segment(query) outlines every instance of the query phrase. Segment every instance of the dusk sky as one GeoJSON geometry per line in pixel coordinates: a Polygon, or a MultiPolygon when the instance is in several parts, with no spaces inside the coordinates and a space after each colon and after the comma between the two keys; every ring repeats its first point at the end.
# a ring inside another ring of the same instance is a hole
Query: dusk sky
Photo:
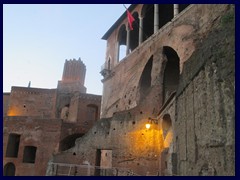
{"type": "Polygon", "coordinates": [[[55,5],[47,4],[34,4],[30,5],[26,4],[4,4],[3,7],[3,92],[11,92],[11,86],[18,86],[27,87],[30,80],[31,82],[31,87],[38,88],[45,88],[49,89],[56,88],[58,80],[61,80],[65,60],[81,58],[86,66],[86,71],[85,86],[87,89],[87,93],[102,95],[102,77],[100,73],[101,65],[105,63],[106,41],[101,38],[123,13],[125,9],[122,4],[88,4],[55,5]]]}

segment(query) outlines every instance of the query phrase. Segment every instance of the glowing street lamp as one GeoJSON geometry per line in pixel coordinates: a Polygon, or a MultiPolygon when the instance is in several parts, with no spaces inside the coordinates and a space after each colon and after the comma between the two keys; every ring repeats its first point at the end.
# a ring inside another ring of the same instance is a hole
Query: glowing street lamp
{"type": "Polygon", "coordinates": [[[148,121],[145,125],[146,129],[148,129],[151,127],[151,123],[152,124],[155,123],[153,124],[158,124],[158,120],[156,119],[154,119],[150,117],[149,116],[148,121]]]}
{"type": "Polygon", "coordinates": [[[148,130],[151,126],[151,125],[152,124],[148,123],[145,125],[148,130]]]}

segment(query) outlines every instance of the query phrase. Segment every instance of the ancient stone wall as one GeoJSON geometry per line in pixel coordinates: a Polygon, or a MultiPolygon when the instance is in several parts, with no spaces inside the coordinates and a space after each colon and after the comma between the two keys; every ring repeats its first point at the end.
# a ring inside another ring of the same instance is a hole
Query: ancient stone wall
{"type": "Polygon", "coordinates": [[[230,11],[222,17],[218,27],[214,29],[202,43],[192,56],[184,65],[183,71],[177,96],[175,127],[174,130],[176,142],[175,152],[177,153],[178,167],[179,175],[235,175],[235,97],[235,48],[234,44],[235,40],[234,7],[230,11]]]}
{"type": "Polygon", "coordinates": [[[12,87],[9,104],[8,112],[7,116],[36,116],[44,118],[54,118],[55,116],[56,91],[55,89],[46,89],[32,88],[16,87],[12,87]]]}

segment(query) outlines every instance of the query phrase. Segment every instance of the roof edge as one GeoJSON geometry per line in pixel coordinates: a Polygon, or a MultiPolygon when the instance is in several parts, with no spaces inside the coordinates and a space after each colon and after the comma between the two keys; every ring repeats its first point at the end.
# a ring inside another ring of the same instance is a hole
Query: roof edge
{"type": "MultiPolygon", "coordinates": [[[[118,19],[110,28],[103,36],[101,39],[106,40],[107,40],[110,35],[111,35],[114,30],[123,20],[124,19],[127,17],[127,14],[125,10],[124,12],[118,19]]],[[[128,9],[130,12],[138,5],[136,4],[131,4],[128,8],[128,9]]]]}

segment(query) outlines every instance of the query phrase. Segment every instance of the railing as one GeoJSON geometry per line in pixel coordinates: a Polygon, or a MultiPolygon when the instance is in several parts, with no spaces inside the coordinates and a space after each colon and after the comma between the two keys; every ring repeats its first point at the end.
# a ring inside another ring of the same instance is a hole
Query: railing
{"type": "Polygon", "coordinates": [[[46,175],[49,176],[141,176],[126,168],[120,168],[112,167],[110,168],[108,167],[92,166],[88,164],[81,165],[75,164],[60,163],[56,163],[50,162],[48,165],[47,171],[46,175]]]}

